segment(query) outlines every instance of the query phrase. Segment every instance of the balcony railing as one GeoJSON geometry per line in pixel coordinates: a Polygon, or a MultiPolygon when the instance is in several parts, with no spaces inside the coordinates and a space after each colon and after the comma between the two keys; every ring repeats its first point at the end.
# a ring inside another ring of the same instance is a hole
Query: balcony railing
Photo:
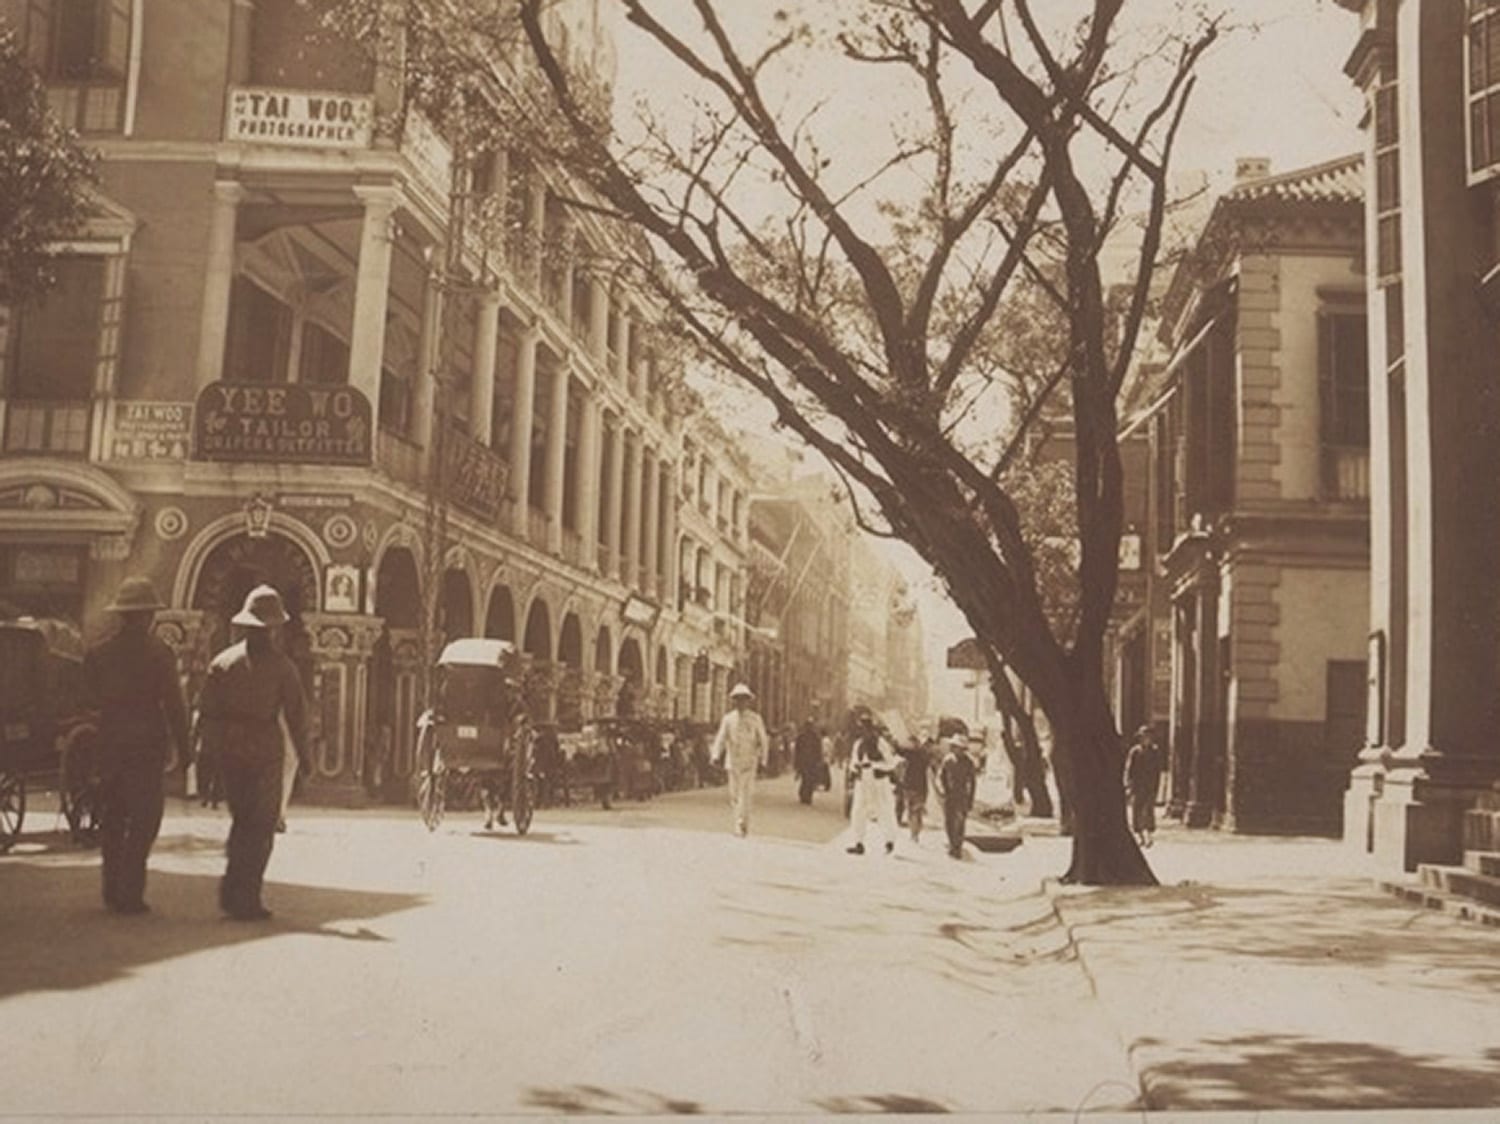
{"type": "Polygon", "coordinates": [[[1367,501],[1370,497],[1370,457],[1368,448],[1324,445],[1322,449],[1322,468],[1324,495],[1327,500],[1348,502],[1367,501]]]}
{"type": "Polygon", "coordinates": [[[382,427],[378,430],[376,440],[376,466],[393,480],[414,487],[421,487],[425,479],[426,460],[424,448],[403,435],[382,427]]]}
{"type": "Polygon", "coordinates": [[[5,439],[4,448],[6,453],[31,453],[70,457],[84,457],[88,455],[91,432],[92,408],[89,401],[10,400],[5,409],[5,439]]]}

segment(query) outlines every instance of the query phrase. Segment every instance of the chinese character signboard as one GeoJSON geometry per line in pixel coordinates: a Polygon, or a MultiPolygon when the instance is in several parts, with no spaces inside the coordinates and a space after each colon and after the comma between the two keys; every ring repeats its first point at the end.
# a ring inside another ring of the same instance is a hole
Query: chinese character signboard
{"type": "Polygon", "coordinates": [[[230,90],[224,139],[236,142],[299,147],[339,148],[368,148],[372,140],[373,100],[370,96],[352,95],[342,93],[264,88],[235,87],[230,90]]]}
{"type": "Polygon", "coordinates": [[[371,463],[372,408],[363,393],[349,387],[323,387],[306,385],[214,382],[199,394],[195,415],[195,455],[199,460],[365,466],[371,463]]]}
{"type": "Polygon", "coordinates": [[[507,464],[490,449],[460,433],[450,433],[447,452],[448,466],[449,497],[454,504],[470,512],[492,520],[498,517],[507,486],[507,464]]]}
{"type": "Polygon", "coordinates": [[[983,671],[988,670],[988,664],[977,638],[970,637],[960,641],[946,650],[946,666],[951,669],[983,671]]]}
{"type": "Polygon", "coordinates": [[[181,461],[187,459],[191,438],[192,403],[121,400],[116,404],[111,442],[111,457],[116,460],[168,460],[181,461]]]}

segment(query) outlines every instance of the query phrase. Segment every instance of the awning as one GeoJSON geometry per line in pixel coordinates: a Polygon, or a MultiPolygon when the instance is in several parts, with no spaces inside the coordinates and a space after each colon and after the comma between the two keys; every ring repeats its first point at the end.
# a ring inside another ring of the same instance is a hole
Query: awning
{"type": "Polygon", "coordinates": [[[1169,363],[1157,377],[1166,388],[1158,397],[1129,420],[1120,433],[1120,437],[1127,437],[1162,409],[1174,395],[1178,388],[1176,377],[1181,368],[1192,356],[1222,320],[1223,312],[1208,319],[1184,345],[1177,349],[1169,363]]]}

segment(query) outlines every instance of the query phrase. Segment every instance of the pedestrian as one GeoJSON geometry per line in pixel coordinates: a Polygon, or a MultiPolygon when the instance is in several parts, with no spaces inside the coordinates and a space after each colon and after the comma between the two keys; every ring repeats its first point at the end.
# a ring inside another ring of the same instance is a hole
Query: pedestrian
{"type": "Polygon", "coordinates": [[[169,741],[176,759],[186,764],[190,756],[189,727],[186,706],[172,650],[150,631],[156,612],[165,607],[147,578],[130,576],[121,585],[108,610],[119,616],[119,630],[85,656],[84,685],[92,707],[98,709],[102,879],[104,907],[118,914],[141,914],[150,911],[144,899],[148,856],[159,831],[164,810],[164,773],[169,764],[169,741]]]}
{"type": "Polygon", "coordinates": [[[766,763],[769,752],[769,739],[761,716],[749,706],[755,697],[747,684],[739,683],[730,692],[731,709],[722,718],[711,749],[711,760],[716,767],[727,764],[729,792],[734,830],[740,837],[747,836],[757,768],[766,763]]]}
{"type": "Polygon", "coordinates": [[[803,723],[796,736],[794,744],[794,767],[798,780],[799,801],[805,805],[811,805],[814,790],[823,784],[823,767],[821,739],[813,721],[809,717],[803,723]]]}
{"type": "Polygon", "coordinates": [[[859,725],[852,752],[855,775],[855,789],[851,812],[855,842],[845,850],[851,854],[864,854],[863,839],[867,825],[872,814],[879,818],[885,839],[885,853],[890,854],[894,851],[896,828],[893,781],[898,761],[893,748],[876,725],[868,711],[860,716],[859,725]]]}
{"type": "Polygon", "coordinates": [[[967,818],[973,806],[976,786],[976,772],[973,760],[966,751],[963,738],[951,735],[947,740],[947,749],[939,765],[936,778],[939,795],[942,801],[949,856],[961,859],[967,818]]]}
{"type": "Polygon", "coordinates": [[[1138,729],[1127,754],[1124,770],[1124,785],[1131,814],[1132,829],[1139,845],[1145,849],[1153,845],[1155,827],[1155,805],[1163,765],[1161,752],[1155,741],[1151,726],[1142,724],[1138,729]]]}
{"type": "Polygon", "coordinates": [[[242,609],[230,622],[244,630],[244,638],[218,653],[209,666],[199,703],[205,752],[216,752],[221,763],[224,789],[232,820],[226,847],[226,871],[220,886],[220,908],[235,920],[264,920],[272,916],[261,900],[264,872],[273,848],[281,796],[283,753],[282,720],[304,774],[312,767],[306,737],[306,704],[295,664],[276,647],[277,630],[289,620],[278,591],[267,584],[251,589],[242,609]]]}
{"type": "Polygon", "coordinates": [[[932,758],[930,739],[898,752],[903,760],[900,779],[907,824],[912,842],[918,843],[925,819],[925,811],[929,793],[929,776],[932,758]]]}

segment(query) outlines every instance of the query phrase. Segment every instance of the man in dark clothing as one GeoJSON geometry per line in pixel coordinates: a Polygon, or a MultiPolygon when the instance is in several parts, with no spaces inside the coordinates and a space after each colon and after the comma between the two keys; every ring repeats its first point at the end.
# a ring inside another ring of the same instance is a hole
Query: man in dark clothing
{"type": "Polygon", "coordinates": [[[794,766],[799,782],[799,801],[805,805],[810,805],[814,790],[823,783],[823,766],[821,738],[811,719],[806,719],[798,731],[794,744],[794,766]]]}
{"type": "Polygon", "coordinates": [[[1162,756],[1149,725],[1142,725],[1138,730],[1127,755],[1124,771],[1124,784],[1131,813],[1132,827],[1138,843],[1143,849],[1152,846],[1155,827],[1155,806],[1162,768],[1162,756]]]}
{"type": "Polygon", "coordinates": [[[102,891],[106,908],[120,914],[140,914],[150,910],[144,899],[147,859],[160,828],[164,807],[163,775],[167,766],[169,740],[183,761],[189,753],[188,719],[173,652],[150,631],[156,611],[164,607],[147,578],[126,578],[108,609],[120,616],[120,630],[85,657],[85,688],[92,706],[99,710],[99,768],[101,787],[102,891]]]}
{"type": "Polygon", "coordinates": [[[904,761],[900,773],[900,793],[911,838],[914,843],[919,841],[924,822],[929,789],[929,776],[932,758],[932,742],[928,740],[907,748],[896,750],[904,761]]]}
{"type": "Polygon", "coordinates": [[[275,645],[275,631],[289,619],[278,592],[264,584],[250,591],[241,612],[230,622],[245,629],[245,638],[220,652],[210,664],[200,698],[200,722],[205,752],[216,752],[221,763],[224,791],[233,820],[226,846],[227,866],[220,890],[220,906],[235,920],[264,920],[272,916],[261,900],[263,877],[272,850],[280,807],[284,746],[279,720],[282,716],[304,775],[311,767],[306,737],[305,700],[296,667],[275,645]]]}
{"type": "Polygon", "coordinates": [[[961,738],[951,737],[947,740],[947,749],[938,769],[937,782],[943,805],[949,856],[960,859],[965,835],[966,819],[973,805],[976,786],[976,774],[973,761],[966,751],[961,738]]]}

